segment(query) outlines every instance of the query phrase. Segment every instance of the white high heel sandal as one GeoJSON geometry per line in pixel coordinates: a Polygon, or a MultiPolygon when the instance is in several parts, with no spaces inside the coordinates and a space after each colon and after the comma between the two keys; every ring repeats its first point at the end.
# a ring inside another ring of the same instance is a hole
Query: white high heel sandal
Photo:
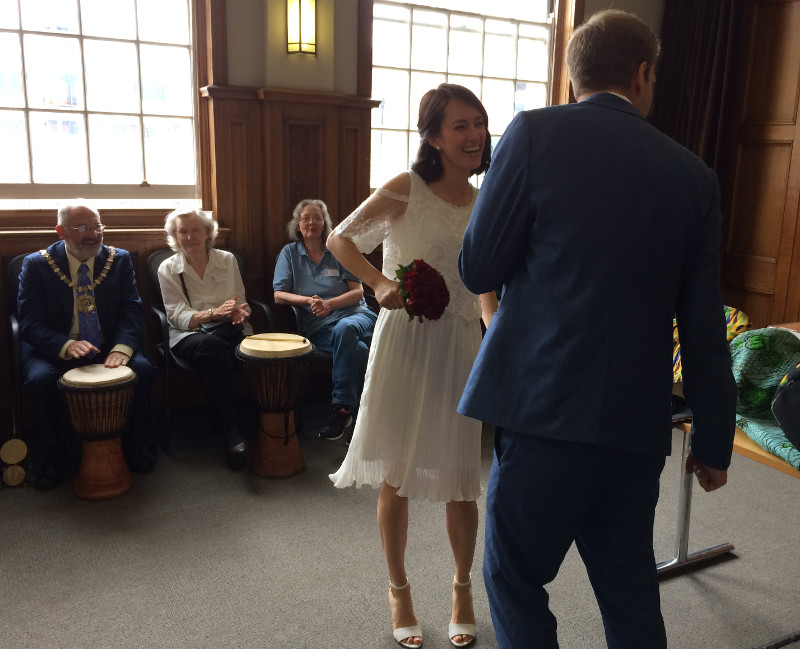
{"type": "MultiPolygon", "coordinates": [[[[451,644],[459,649],[470,646],[476,639],[477,629],[477,625],[473,623],[450,623],[448,629],[448,634],[451,644]],[[453,638],[458,635],[467,635],[472,637],[469,640],[457,642],[453,638]]],[[[454,575],[453,584],[457,587],[471,587],[471,577],[465,582],[459,582],[454,575]]]]}
{"type": "MultiPolygon", "coordinates": [[[[393,629],[393,636],[396,642],[402,647],[406,649],[419,649],[422,645],[422,641],[415,643],[405,642],[405,640],[416,637],[422,638],[422,632],[421,625],[417,624],[412,626],[397,628],[393,629]]],[[[409,588],[410,582],[407,580],[403,586],[396,586],[389,581],[390,590],[400,591],[409,588]]]]}

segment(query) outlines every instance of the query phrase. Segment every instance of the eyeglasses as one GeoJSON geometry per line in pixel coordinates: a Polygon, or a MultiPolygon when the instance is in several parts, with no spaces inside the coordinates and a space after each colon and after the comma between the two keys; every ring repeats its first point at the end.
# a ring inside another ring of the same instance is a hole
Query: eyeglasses
{"type": "Polygon", "coordinates": [[[103,232],[106,226],[103,224],[99,223],[92,225],[69,226],[65,226],[69,229],[74,230],[82,234],[86,233],[90,231],[97,233],[103,232]]]}
{"type": "Polygon", "coordinates": [[[323,222],[323,219],[324,220],[322,216],[318,216],[314,215],[316,216],[301,216],[299,220],[304,223],[313,222],[323,222]]]}

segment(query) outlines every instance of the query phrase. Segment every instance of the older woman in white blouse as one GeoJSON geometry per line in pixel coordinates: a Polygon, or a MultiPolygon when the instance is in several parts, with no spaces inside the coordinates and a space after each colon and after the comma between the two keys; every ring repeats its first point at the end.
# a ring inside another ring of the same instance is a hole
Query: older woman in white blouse
{"type": "Polygon", "coordinates": [[[158,276],[166,313],[170,326],[170,348],[173,353],[196,366],[207,396],[212,425],[224,437],[227,462],[231,469],[238,470],[246,464],[247,444],[236,425],[234,374],[236,363],[234,349],[243,336],[253,334],[248,319],[251,312],[246,302],[243,283],[235,257],[229,252],[213,248],[219,227],[211,215],[199,210],[175,210],[166,217],[165,228],[168,244],[177,253],[160,264],[158,276]],[[210,323],[226,323],[221,329],[211,333],[205,333],[202,326],[210,323]]]}

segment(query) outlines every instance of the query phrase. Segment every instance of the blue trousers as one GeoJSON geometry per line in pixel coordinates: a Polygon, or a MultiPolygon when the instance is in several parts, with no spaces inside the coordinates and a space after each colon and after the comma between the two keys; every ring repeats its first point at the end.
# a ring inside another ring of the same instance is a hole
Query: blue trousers
{"type": "Polygon", "coordinates": [[[308,336],[318,349],[333,354],[332,380],[333,384],[332,403],[357,408],[363,386],[372,335],[377,316],[371,311],[365,311],[341,318],[332,326],[313,332],[308,336]]]}
{"type": "Polygon", "coordinates": [[[645,455],[598,446],[550,440],[500,429],[495,435],[495,455],[488,486],[483,571],[499,648],[504,649],[558,649],[556,620],[548,605],[549,596],[545,588],[556,576],[569,548],[575,542],[588,574],[601,612],[608,649],[667,649],[665,630],[660,610],[659,586],[653,549],[653,523],[665,457],[645,455]]]}

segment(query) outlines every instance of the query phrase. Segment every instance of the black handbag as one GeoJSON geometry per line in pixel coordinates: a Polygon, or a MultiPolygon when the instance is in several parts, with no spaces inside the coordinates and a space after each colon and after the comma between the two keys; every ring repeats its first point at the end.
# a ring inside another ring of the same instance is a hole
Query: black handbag
{"type": "Polygon", "coordinates": [[[786,382],[777,388],[772,404],[772,411],[775,418],[788,439],[796,448],[800,449],[800,364],[788,373],[786,382]]]}

